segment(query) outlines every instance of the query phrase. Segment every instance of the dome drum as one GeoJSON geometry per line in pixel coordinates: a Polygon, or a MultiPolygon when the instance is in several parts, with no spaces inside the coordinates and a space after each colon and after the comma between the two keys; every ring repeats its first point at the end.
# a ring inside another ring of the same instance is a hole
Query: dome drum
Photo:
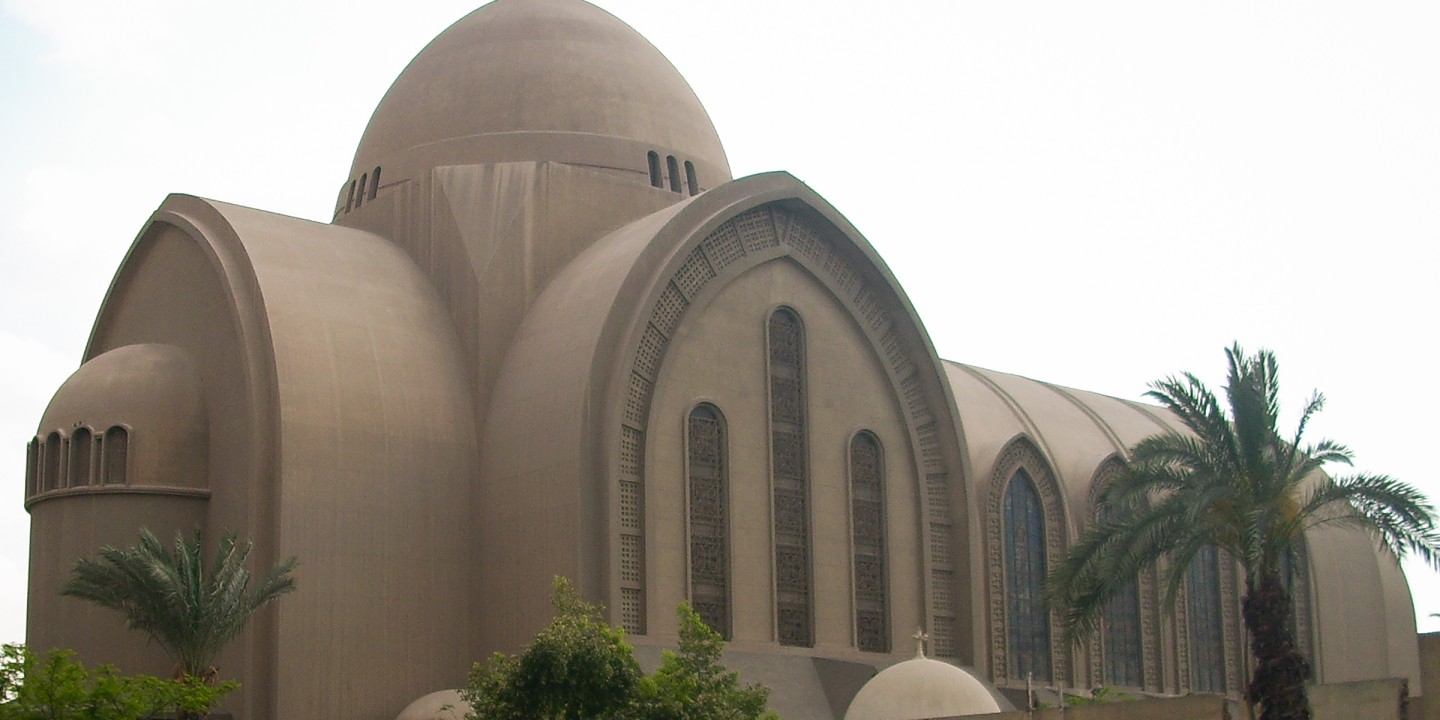
{"type": "Polygon", "coordinates": [[[422,176],[429,167],[508,162],[560,162],[613,170],[642,183],[692,194],[733,179],[723,147],[711,120],[690,86],[664,55],[628,25],[594,5],[568,0],[499,0],[470,13],[438,36],[410,62],[379,103],[362,137],[337,205],[338,213],[372,198],[383,183],[370,185],[378,167],[389,182],[422,176]],[[659,158],[663,182],[657,181],[652,155],[659,158]],[[679,168],[692,170],[686,182],[678,182],[679,168]]]}
{"type": "Polygon", "coordinates": [[[339,189],[335,211],[336,218],[372,201],[390,185],[422,177],[433,168],[518,162],[554,162],[587,167],[612,174],[628,183],[648,185],[669,192],[691,195],[710,189],[731,179],[728,166],[678,149],[638,140],[586,133],[533,131],[481,134],[438,141],[396,151],[362,168],[357,168],[339,189]],[[653,164],[657,160],[659,165],[659,179],[653,164]],[[669,166],[672,159],[675,171],[669,166]]]}
{"type": "Polygon", "coordinates": [[[204,487],[208,461],[208,424],[199,374],[190,356],[177,346],[157,344],[127,345],[96,356],[82,365],[56,392],[27,451],[26,507],[53,498],[82,494],[106,494],[134,492],[204,498],[209,496],[204,487]]]}

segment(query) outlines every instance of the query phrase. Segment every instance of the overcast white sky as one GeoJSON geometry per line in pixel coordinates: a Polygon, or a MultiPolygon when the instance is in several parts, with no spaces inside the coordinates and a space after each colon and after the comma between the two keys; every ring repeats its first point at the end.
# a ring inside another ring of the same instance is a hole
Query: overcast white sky
{"type": "MultiPolygon", "coordinates": [[[[1220,386],[1224,347],[1233,341],[1278,352],[1289,408],[1319,387],[1331,400],[1312,432],[1350,444],[1362,470],[1389,473],[1440,496],[1428,443],[1440,397],[1435,374],[1440,178],[1440,5],[1432,2],[1159,2],[974,0],[894,3],[778,0],[600,0],[657,45],[690,81],[715,121],[737,176],[784,168],[812,186],[848,216],[891,265],[945,358],[1132,399],[1162,375],[1190,369],[1220,386]]],[[[113,272],[145,219],[169,192],[189,193],[325,222],[363,128],[389,83],[429,39],[473,7],[474,0],[375,2],[368,0],[0,0],[0,500],[0,642],[22,639],[29,521],[21,505],[25,448],[52,393],[78,365],[91,323],[113,272]]],[[[1407,565],[1422,629],[1440,629],[1440,576],[1420,565],[1407,565]]]]}

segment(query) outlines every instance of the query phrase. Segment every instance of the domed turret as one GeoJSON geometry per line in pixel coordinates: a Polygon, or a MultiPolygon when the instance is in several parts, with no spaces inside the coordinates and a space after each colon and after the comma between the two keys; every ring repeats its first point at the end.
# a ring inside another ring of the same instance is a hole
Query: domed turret
{"type": "Polygon", "coordinates": [[[669,186],[673,179],[704,189],[731,179],[728,162],[711,120],[687,82],[663,55],[635,30],[601,9],[580,0],[497,0],[460,19],[422,50],[396,80],[374,112],[358,148],[347,185],[361,183],[359,188],[342,190],[341,207],[347,206],[346,192],[359,204],[385,184],[372,177],[380,167],[386,182],[408,178],[437,166],[518,161],[556,161],[621,171],[638,182],[669,186]]]}
{"type": "Polygon", "coordinates": [[[113,349],[86,362],[60,387],[47,408],[37,434],[27,496],[33,499],[57,491],[90,489],[98,486],[113,490],[130,486],[196,487],[202,485],[207,463],[208,427],[200,376],[191,358],[178,347],[160,344],[136,344],[113,349]]]}

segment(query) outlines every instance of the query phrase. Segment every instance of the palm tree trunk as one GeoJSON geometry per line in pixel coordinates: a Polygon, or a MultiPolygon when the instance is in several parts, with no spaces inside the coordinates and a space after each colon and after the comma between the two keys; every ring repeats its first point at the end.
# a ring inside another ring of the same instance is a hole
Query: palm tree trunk
{"type": "Polygon", "coordinates": [[[1279,579],[1278,573],[1268,572],[1247,578],[1247,587],[1243,605],[1244,621],[1251,638],[1252,651],[1256,664],[1248,690],[1248,700],[1261,706],[1261,720],[1308,720],[1312,717],[1305,684],[1310,672],[1309,664],[1296,648],[1290,626],[1290,599],[1279,579]]]}

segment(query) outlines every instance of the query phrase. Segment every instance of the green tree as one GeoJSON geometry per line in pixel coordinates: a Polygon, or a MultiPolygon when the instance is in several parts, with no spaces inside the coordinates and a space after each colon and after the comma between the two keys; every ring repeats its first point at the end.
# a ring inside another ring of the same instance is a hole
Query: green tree
{"type": "Polygon", "coordinates": [[[583,602],[567,580],[555,578],[551,603],[556,613],[547,627],[516,657],[497,652],[487,663],[476,663],[471,672],[469,682],[461,694],[474,710],[468,717],[483,720],[585,720],[618,717],[629,709],[642,674],[624,637],[624,632],[605,623],[600,607],[583,602]]]}
{"type": "Polygon", "coordinates": [[[233,681],[210,685],[197,679],[165,680],[150,676],[125,676],[108,664],[90,671],[73,658],[73,651],[54,650],[38,655],[19,645],[5,645],[0,656],[0,720],[138,720],[166,712],[195,715],[202,714],[237,686],[233,681]]]}
{"type": "Polygon", "coordinates": [[[643,676],[622,630],[606,624],[600,607],[583,602],[566,578],[555,578],[552,601],[556,612],[549,625],[518,655],[495,654],[488,662],[474,664],[462,696],[473,710],[467,717],[479,720],[590,720],[598,717],[619,720],[751,720],[775,717],[765,710],[769,690],[759,685],[740,687],[738,675],[719,663],[724,640],[710,629],[688,605],[682,603],[678,610],[681,637],[679,653],[665,652],[660,668],[651,676],[643,676]]]}
{"type": "Polygon", "coordinates": [[[776,717],[766,709],[770,689],[758,684],[741,687],[737,672],[727,669],[720,661],[724,643],[723,638],[708,626],[688,604],[682,602],[677,609],[680,639],[678,652],[664,651],[659,669],[642,681],[634,715],[637,720],[752,720],[776,717]]]}
{"type": "Polygon", "coordinates": [[[251,589],[251,575],[244,565],[252,543],[237,543],[234,531],[224,532],[213,561],[206,567],[199,530],[189,540],[177,532],[172,555],[148,529],[141,529],[138,544],[132,548],[102,547],[94,558],[79,559],[73,570],[73,576],[63,589],[63,594],[89,600],[123,614],[128,627],[144,632],[166,651],[176,666],[176,677],[212,680],[218,675],[213,663],[224,646],[235,637],[258,610],[295,588],[291,573],[298,564],[294,556],[271,569],[251,589]]]}
{"type": "Polygon", "coordinates": [[[1148,395],[1173,412],[1191,432],[1151,436],[1133,446],[1127,471],[1099,490],[1100,519],[1082,535],[1050,577],[1049,594],[1072,640],[1095,629],[1104,605],[1144,568],[1163,560],[1167,599],[1172,603],[1194,556],[1208,546],[1220,548],[1236,560],[1245,575],[1243,618],[1256,662],[1246,699],[1261,706],[1263,720],[1291,720],[1311,717],[1305,686],[1310,667],[1296,648],[1289,621],[1291,603],[1282,574],[1307,530],[1328,524],[1364,528],[1397,559],[1409,552],[1440,568],[1440,539],[1432,506],[1419,490],[1384,475],[1361,474],[1331,479],[1321,469],[1328,463],[1350,465],[1351,452],[1329,439],[1305,445],[1305,427],[1325,403],[1318,392],[1304,406],[1294,435],[1283,437],[1278,429],[1278,365],[1272,353],[1263,350],[1249,357],[1236,345],[1226,350],[1229,367],[1225,406],[1197,377],[1188,373],[1152,383],[1148,395]]]}

